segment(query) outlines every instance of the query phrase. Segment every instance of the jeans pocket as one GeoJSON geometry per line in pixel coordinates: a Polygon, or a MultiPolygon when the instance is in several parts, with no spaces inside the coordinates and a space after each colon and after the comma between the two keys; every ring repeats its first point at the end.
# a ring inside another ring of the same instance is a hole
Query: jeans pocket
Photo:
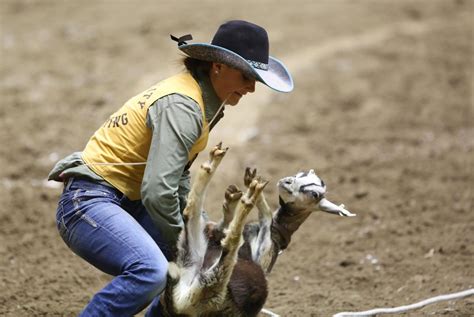
{"type": "Polygon", "coordinates": [[[101,200],[108,199],[110,194],[99,190],[94,190],[76,189],[63,195],[58,205],[57,222],[58,229],[63,239],[67,240],[71,230],[81,221],[83,221],[95,228],[99,227],[97,223],[87,212],[90,208],[92,204],[99,203],[101,200]]]}
{"type": "Polygon", "coordinates": [[[98,225],[89,215],[85,214],[81,214],[80,218],[86,222],[93,227],[96,228],[98,227],[98,225]]]}

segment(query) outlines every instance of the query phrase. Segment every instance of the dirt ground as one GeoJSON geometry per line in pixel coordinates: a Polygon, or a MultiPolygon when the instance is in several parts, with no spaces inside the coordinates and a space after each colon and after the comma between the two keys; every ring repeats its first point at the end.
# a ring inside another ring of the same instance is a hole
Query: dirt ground
{"type": "MultiPolygon", "coordinates": [[[[473,1],[428,0],[422,1],[346,1],[342,0],[244,1],[229,3],[221,1],[124,1],[0,0],[1,94],[0,117],[0,316],[75,316],[95,292],[111,279],[70,252],[58,235],[55,225],[55,207],[61,188],[44,181],[55,161],[83,147],[92,133],[124,100],[180,69],[178,51],[168,35],[192,33],[195,40],[208,42],[221,21],[242,18],[261,24],[269,30],[272,54],[286,63],[295,76],[295,90],[290,94],[278,94],[259,84],[255,95],[234,109],[228,109],[210,144],[220,140],[232,146],[213,182],[206,206],[212,218],[217,219],[225,185],[241,182],[245,166],[256,167],[271,183],[265,191],[274,208],[277,204],[276,183],[280,178],[312,167],[327,182],[330,200],[344,204],[358,216],[350,219],[320,213],[312,215],[295,235],[287,251],[282,254],[269,278],[270,294],[265,307],[282,316],[328,316],[343,311],[359,311],[380,307],[405,305],[438,295],[474,288],[473,150],[474,146],[473,103],[473,1]]],[[[474,297],[435,304],[413,312],[407,316],[474,316],[474,297]]]]}

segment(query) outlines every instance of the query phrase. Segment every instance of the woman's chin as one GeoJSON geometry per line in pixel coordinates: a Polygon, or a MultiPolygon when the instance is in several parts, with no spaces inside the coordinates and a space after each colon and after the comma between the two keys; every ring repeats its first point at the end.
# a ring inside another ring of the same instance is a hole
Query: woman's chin
{"type": "Polygon", "coordinates": [[[242,97],[242,95],[236,94],[232,94],[230,98],[229,97],[226,103],[227,105],[234,106],[238,104],[242,97]]]}

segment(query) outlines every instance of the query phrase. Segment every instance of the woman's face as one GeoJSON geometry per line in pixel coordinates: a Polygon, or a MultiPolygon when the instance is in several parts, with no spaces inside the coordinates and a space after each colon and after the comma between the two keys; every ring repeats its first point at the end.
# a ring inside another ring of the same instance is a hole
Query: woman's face
{"type": "Polygon", "coordinates": [[[255,92],[255,79],[244,76],[242,72],[236,69],[230,67],[224,64],[213,63],[210,72],[211,81],[217,95],[222,103],[225,99],[225,104],[234,106],[237,105],[240,100],[245,94],[255,92]]]}

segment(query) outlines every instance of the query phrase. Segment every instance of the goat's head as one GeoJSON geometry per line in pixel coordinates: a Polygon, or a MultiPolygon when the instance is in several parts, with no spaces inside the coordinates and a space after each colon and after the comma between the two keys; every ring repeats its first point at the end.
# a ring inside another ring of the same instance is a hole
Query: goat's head
{"type": "Polygon", "coordinates": [[[293,176],[285,177],[278,182],[279,196],[286,204],[294,204],[303,207],[315,206],[324,196],[326,192],[326,186],[323,180],[318,177],[312,169],[308,172],[300,172],[293,176]]]}
{"type": "Polygon", "coordinates": [[[298,209],[301,209],[315,211],[319,210],[343,216],[356,216],[344,208],[344,205],[337,206],[325,198],[326,190],[326,186],[323,180],[311,169],[309,172],[300,172],[293,176],[282,178],[278,183],[280,202],[282,204],[290,205],[298,209]]]}

